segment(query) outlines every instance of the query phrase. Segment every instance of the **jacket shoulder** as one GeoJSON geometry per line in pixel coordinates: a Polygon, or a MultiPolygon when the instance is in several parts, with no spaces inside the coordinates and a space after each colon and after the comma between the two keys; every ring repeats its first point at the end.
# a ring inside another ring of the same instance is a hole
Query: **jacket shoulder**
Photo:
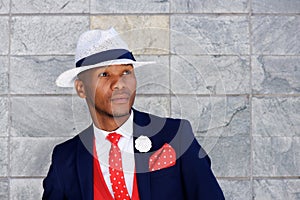
{"type": "Polygon", "coordinates": [[[185,123],[190,124],[190,122],[186,119],[179,118],[163,117],[148,113],[135,110],[134,111],[134,115],[136,119],[135,121],[139,121],[139,120],[143,121],[145,125],[147,125],[151,123],[153,124],[154,123],[161,122],[159,123],[165,122],[164,125],[167,126],[173,126],[174,124],[178,124],[185,123]]]}
{"type": "Polygon", "coordinates": [[[79,139],[79,135],[76,135],[76,136],[61,143],[56,145],[54,149],[54,151],[59,151],[60,153],[60,151],[64,152],[68,150],[69,149],[75,148],[73,147],[76,146],[79,139]]]}
{"type": "Polygon", "coordinates": [[[63,161],[64,160],[69,159],[75,155],[77,147],[81,144],[79,143],[83,143],[83,140],[89,136],[90,136],[90,134],[89,132],[92,126],[89,127],[78,134],[72,138],[65,141],[55,146],[53,152],[53,159],[58,159],[58,158],[63,161]]]}
{"type": "Polygon", "coordinates": [[[75,149],[77,148],[78,140],[79,142],[79,137],[77,134],[76,136],[66,141],[55,146],[53,150],[52,157],[52,163],[61,163],[61,164],[65,163],[66,160],[70,160],[70,158],[74,158],[75,156],[75,149]]]}
{"type": "Polygon", "coordinates": [[[145,135],[151,138],[153,142],[153,151],[159,148],[165,143],[167,143],[177,147],[179,149],[183,143],[189,144],[193,141],[194,137],[191,126],[188,120],[184,119],[166,117],[162,117],[147,113],[139,112],[134,112],[135,122],[139,125],[137,129],[140,133],[140,135],[145,135]]]}

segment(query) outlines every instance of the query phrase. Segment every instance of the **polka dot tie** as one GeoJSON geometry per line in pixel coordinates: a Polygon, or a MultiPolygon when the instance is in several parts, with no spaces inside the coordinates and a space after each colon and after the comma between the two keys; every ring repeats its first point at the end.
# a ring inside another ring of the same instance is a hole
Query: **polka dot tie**
{"type": "Polygon", "coordinates": [[[124,175],[122,167],[122,163],[121,152],[117,144],[119,142],[121,135],[114,132],[109,134],[108,134],[107,138],[111,143],[111,148],[109,154],[109,166],[110,180],[112,185],[112,189],[114,194],[115,200],[130,200],[130,196],[129,196],[124,177],[124,175]]]}

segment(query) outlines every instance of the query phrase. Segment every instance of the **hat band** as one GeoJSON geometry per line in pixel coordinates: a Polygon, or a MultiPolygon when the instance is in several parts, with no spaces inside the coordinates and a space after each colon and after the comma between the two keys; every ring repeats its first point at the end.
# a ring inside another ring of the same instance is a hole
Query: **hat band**
{"type": "Polygon", "coordinates": [[[97,53],[81,59],[80,60],[76,62],[76,67],[80,67],[98,64],[99,63],[112,60],[123,59],[129,59],[135,61],[136,61],[134,57],[131,52],[125,49],[111,49],[113,50],[109,50],[97,53]]]}

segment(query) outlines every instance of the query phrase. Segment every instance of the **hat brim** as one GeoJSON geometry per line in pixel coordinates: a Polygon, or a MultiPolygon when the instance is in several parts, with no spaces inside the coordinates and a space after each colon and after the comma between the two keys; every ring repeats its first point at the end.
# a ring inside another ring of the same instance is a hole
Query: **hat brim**
{"type": "Polygon", "coordinates": [[[60,87],[72,87],[74,86],[74,82],[77,78],[77,75],[82,72],[90,69],[107,66],[111,65],[124,64],[132,64],[135,68],[144,65],[146,65],[156,63],[154,62],[149,61],[143,62],[139,62],[128,59],[120,59],[116,60],[112,60],[95,64],[93,65],[85,66],[71,69],[66,71],[59,75],[57,79],[56,80],[56,85],[60,87]]]}

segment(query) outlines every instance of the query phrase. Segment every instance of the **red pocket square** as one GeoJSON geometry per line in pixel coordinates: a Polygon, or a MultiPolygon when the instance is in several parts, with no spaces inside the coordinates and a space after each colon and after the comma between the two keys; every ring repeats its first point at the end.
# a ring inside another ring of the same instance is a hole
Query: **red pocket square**
{"type": "Polygon", "coordinates": [[[176,161],[176,153],[172,146],[166,143],[150,157],[149,162],[149,169],[150,171],[154,171],[166,168],[175,165],[176,161]]]}

